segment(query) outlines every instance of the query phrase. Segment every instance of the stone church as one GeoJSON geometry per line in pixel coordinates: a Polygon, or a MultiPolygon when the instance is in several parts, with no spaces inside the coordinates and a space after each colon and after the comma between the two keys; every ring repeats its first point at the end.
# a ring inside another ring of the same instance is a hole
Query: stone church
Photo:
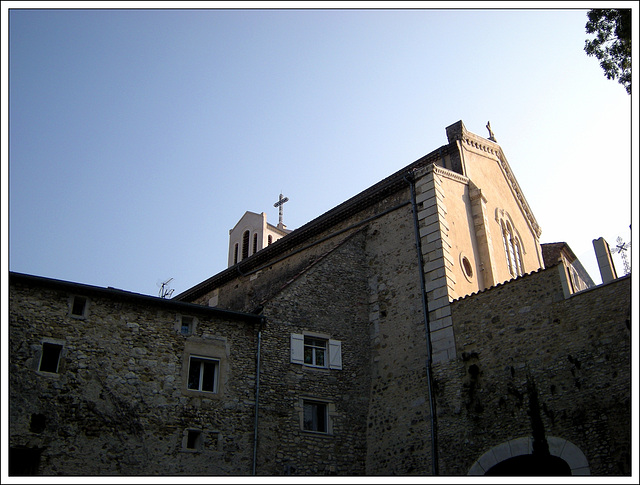
{"type": "Polygon", "coordinates": [[[629,475],[631,471],[631,332],[630,275],[617,277],[605,240],[593,241],[604,284],[596,286],[566,243],[540,244],[541,229],[489,125],[489,139],[469,132],[461,121],[446,128],[447,143],[299,228],[268,224],[264,213],[247,212],[229,234],[229,268],[169,299],[15,273],[10,273],[10,395],[9,418],[10,474],[21,475],[502,475],[629,475]]]}

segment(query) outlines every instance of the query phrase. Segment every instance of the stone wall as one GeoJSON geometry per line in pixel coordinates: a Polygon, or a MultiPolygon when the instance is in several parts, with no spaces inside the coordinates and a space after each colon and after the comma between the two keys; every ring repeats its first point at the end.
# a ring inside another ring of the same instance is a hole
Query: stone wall
{"type": "Polygon", "coordinates": [[[366,420],[370,382],[370,353],[364,256],[364,234],[358,232],[284,287],[265,304],[264,311],[267,321],[262,337],[260,393],[259,442],[258,474],[263,475],[359,475],[365,473],[364,460],[366,453],[366,420]],[[321,368],[291,362],[291,334],[309,334],[340,342],[341,368],[321,368]],[[302,430],[302,399],[316,400],[328,404],[329,425],[327,434],[302,430]]]}
{"type": "Polygon", "coordinates": [[[368,191],[302,234],[299,238],[285,238],[233,268],[229,268],[185,296],[186,303],[73,284],[44,284],[13,278],[10,291],[10,445],[14,454],[42,453],[38,471],[45,474],[242,475],[252,473],[254,441],[257,437],[256,472],[260,475],[429,475],[432,471],[432,421],[436,419],[438,471],[445,476],[484,472],[505,452],[547,444],[550,451],[585,456],[571,471],[601,475],[629,473],[630,408],[629,277],[565,298],[559,266],[539,271],[452,302],[457,296],[485,286],[480,277],[482,258],[491,255],[491,283],[508,277],[495,214],[505,206],[525,237],[526,268],[538,267],[537,227],[524,200],[516,201],[506,180],[511,169],[494,166],[499,155],[485,156],[481,146],[470,156],[450,153],[444,165],[461,170],[473,160],[478,166],[468,174],[477,184],[428,165],[415,170],[419,245],[416,239],[411,194],[401,172],[379,192],[368,191]],[[217,359],[220,373],[216,394],[185,390],[190,354],[217,359]],[[306,335],[326,341],[331,366],[304,365],[292,349],[306,335]],[[328,418],[321,432],[304,427],[305,399],[325,406],[328,418]],[[63,345],[60,368],[51,373],[38,370],[44,344],[63,345]],[[88,297],[87,311],[78,318],[71,316],[75,293],[88,297]],[[461,285],[463,256],[468,256],[477,279],[461,285]],[[195,318],[192,335],[181,335],[182,314],[195,318]],[[430,331],[427,336],[420,273],[424,273],[430,331]],[[434,381],[430,391],[427,376],[428,349],[432,350],[434,381]],[[256,366],[260,365],[258,413],[255,421],[256,366]],[[434,417],[428,400],[432,390],[437,401],[434,417]],[[190,430],[202,432],[192,443],[190,430]],[[498,187],[479,183],[491,179],[498,187]],[[477,245],[470,231],[482,240],[477,245]]]}
{"type": "Polygon", "coordinates": [[[511,440],[544,436],[569,443],[584,454],[589,467],[576,472],[597,475],[630,474],[630,278],[621,278],[611,283],[564,298],[560,276],[561,266],[555,266],[451,303],[458,359],[436,365],[439,455],[442,474],[467,474],[485,452],[511,440]]]}
{"type": "Polygon", "coordinates": [[[258,473],[263,474],[427,474],[431,472],[430,421],[431,417],[425,371],[427,348],[420,287],[419,266],[408,183],[406,188],[318,235],[299,250],[293,249],[283,259],[274,261],[258,271],[238,276],[199,298],[197,302],[204,304],[212,298],[222,307],[245,311],[260,307],[268,322],[263,332],[258,473]],[[314,369],[290,363],[290,334],[309,331],[342,341],[343,369],[338,371],[314,369]],[[301,396],[316,396],[332,404],[334,429],[330,437],[301,432],[298,408],[301,396]]]}
{"type": "MultiPolygon", "coordinates": [[[[430,420],[431,416],[426,377],[427,344],[421,294],[419,261],[412,210],[409,205],[371,224],[367,233],[367,254],[370,322],[369,333],[372,345],[370,406],[367,427],[367,473],[371,475],[431,474],[430,420]]],[[[408,188],[403,194],[408,201],[410,196],[408,188]]]]}
{"type": "Polygon", "coordinates": [[[14,461],[30,454],[34,461],[40,451],[39,465],[31,472],[46,475],[138,475],[175,474],[238,475],[251,474],[255,381],[256,319],[249,321],[221,316],[215,310],[182,304],[176,305],[165,300],[131,297],[125,292],[106,290],[92,295],[90,288],[77,285],[71,290],[12,281],[10,292],[9,346],[10,354],[10,446],[14,461]],[[185,390],[185,351],[190,346],[221,360],[219,395],[185,390]],[[63,344],[58,372],[39,371],[43,342],[63,344]],[[78,319],[70,314],[71,303],[76,294],[87,298],[86,314],[78,319]],[[196,322],[194,335],[181,335],[179,317],[182,313],[194,317],[196,322]],[[196,449],[186,449],[187,429],[201,430],[196,449]]]}

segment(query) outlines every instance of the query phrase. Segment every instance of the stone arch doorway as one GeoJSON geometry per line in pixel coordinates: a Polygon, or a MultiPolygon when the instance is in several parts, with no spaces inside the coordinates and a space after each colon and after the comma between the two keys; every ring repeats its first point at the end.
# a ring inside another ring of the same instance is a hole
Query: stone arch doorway
{"type": "Polygon", "coordinates": [[[536,462],[532,456],[533,444],[533,437],[526,437],[508,441],[495,446],[481,456],[470,468],[468,475],[518,475],[522,476],[547,475],[590,475],[589,465],[585,455],[576,445],[564,439],[556,437],[548,437],[547,442],[549,446],[550,457],[542,464],[545,468],[540,468],[540,462],[536,462]]]}
{"type": "Polygon", "coordinates": [[[571,469],[567,462],[560,458],[552,455],[540,457],[530,454],[511,457],[498,463],[485,472],[485,476],[571,476],[571,469]]]}

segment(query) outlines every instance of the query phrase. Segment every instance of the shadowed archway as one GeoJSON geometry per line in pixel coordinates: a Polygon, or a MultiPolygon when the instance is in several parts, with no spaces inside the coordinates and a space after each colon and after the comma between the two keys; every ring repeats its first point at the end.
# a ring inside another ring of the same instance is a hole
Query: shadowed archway
{"type": "Polygon", "coordinates": [[[590,475],[589,465],[585,455],[577,446],[565,439],[556,437],[547,437],[549,456],[541,458],[547,460],[545,463],[536,465],[535,460],[541,460],[533,457],[533,437],[529,436],[507,441],[495,446],[483,454],[470,468],[468,475],[482,475],[541,476],[590,475]]]}
{"type": "Polygon", "coordinates": [[[485,476],[568,476],[572,475],[570,466],[561,458],[554,456],[537,457],[534,455],[525,455],[515,456],[498,463],[485,472],[485,476]]]}

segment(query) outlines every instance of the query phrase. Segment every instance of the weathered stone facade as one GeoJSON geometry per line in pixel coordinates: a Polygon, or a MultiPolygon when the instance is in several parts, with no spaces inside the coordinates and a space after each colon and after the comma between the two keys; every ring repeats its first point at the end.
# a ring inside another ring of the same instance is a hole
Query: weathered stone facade
{"type": "Polygon", "coordinates": [[[11,446],[42,450],[38,474],[84,474],[331,475],[458,475],[494,473],[511,458],[545,455],[558,473],[616,475],[630,472],[630,277],[577,293],[563,259],[544,270],[538,226],[499,145],[468,132],[460,121],[447,129],[449,143],[254,254],[170,300],[16,275],[11,280],[11,446]],[[219,374],[213,391],[189,389],[192,364],[204,374],[212,358],[219,374]],[[39,354],[46,342],[63,347],[59,372],[39,372],[39,354]],[[79,319],[72,315],[74,293],[88,297],[88,313],[79,319]],[[181,315],[192,317],[187,337],[181,333],[181,315]]]}
{"type": "MultiPolygon", "coordinates": [[[[471,473],[483,474],[488,470],[477,464],[479,457],[492,448],[515,439],[532,439],[539,431],[540,439],[554,437],[567,441],[583,452],[585,459],[577,462],[574,474],[623,475],[631,472],[630,327],[630,276],[565,298],[560,273],[564,268],[560,265],[522,277],[511,282],[453,302],[451,306],[459,358],[436,366],[438,432],[443,473],[453,475],[471,473]],[[536,422],[531,418],[537,414],[540,419],[536,422]]],[[[549,442],[550,453],[560,456],[562,450],[554,449],[549,442]]],[[[497,463],[486,460],[485,466],[497,463]]]]}
{"type": "Polygon", "coordinates": [[[16,467],[31,466],[39,461],[36,473],[47,475],[101,475],[250,474],[253,436],[255,373],[255,359],[260,318],[113,290],[101,289],[12,274],[10,297],[10,445],[16,467]],[[212,357],[220,359],[220,392],[217,396],[185,390],[185,357],[190,349],[199,355],[202,345],[212,350],[212,357]],[[44,343],[60,344],[62,348],[58,369],[50,372],[39,371],[44,343]],[[183,314],[193,317],[197,323],[191,336],[182,335],[178,320],[183,314]],[[198,450],[187,449],[185,441],[189,429],[202,431],[198,450]],[[78,317],[72,315],[71,306],[75,296],[87,298],[85,315],[78,317]]]}

